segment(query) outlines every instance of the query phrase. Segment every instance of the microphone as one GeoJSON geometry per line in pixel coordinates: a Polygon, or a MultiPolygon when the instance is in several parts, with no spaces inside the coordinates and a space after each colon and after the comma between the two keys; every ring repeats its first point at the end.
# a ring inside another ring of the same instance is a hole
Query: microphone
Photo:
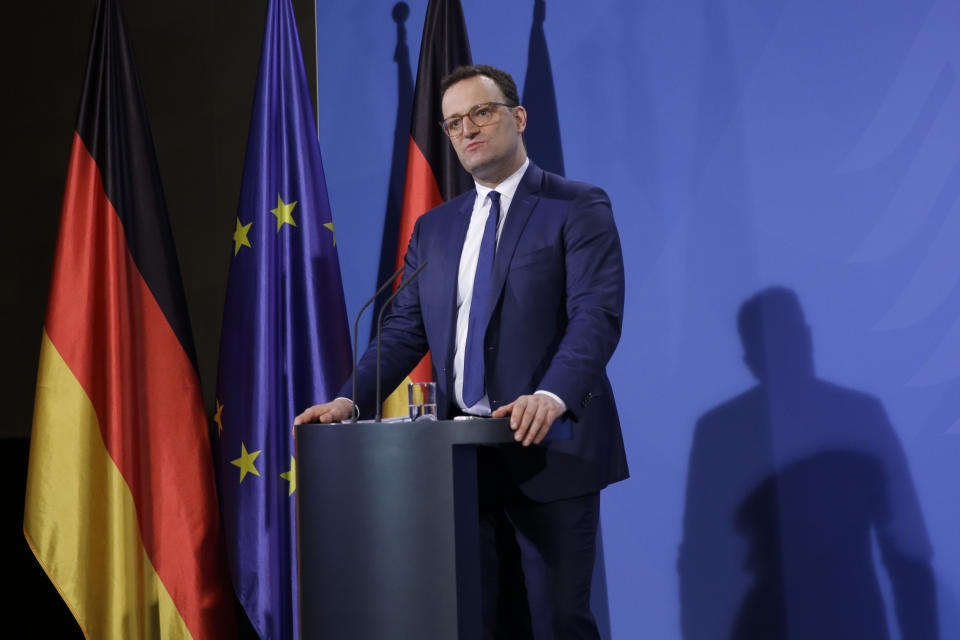
{"type": "Polygon", "coordinates": [[[396,296],[408,285],[409,285],[429,262],[424,261],[409,277],[398,286],[396,290],[384,303],[378,315],[377,332],[376,373],[376,410],[375,421],[380,423],[382,410],[381,403],[381,377],[380,373],[381,353],[381,333],[384,313],[396,296]]]}
{"type": "MultiPolygon", "coordinates": [[[[395,273],[382,283],[371,298],[362,306],[355,319],[353,326],[353,362],[352,385],[352,395],[351,399],[356,407],[357,381],[358,326],[359,319],[366,308],[371,305],[386,288],[399,277],[405,267],[401,266],[395,273]]],[[[353,411],[351,421],[353,423],[357,422],[358,415],[358,411],[353,411]]]]}

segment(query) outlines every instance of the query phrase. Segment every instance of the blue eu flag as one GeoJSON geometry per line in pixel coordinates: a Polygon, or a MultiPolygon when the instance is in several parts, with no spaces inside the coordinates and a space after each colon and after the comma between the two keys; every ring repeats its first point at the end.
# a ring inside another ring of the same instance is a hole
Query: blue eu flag
{"type": "Polygon", "coordinates": [[[290,0],[270,0],[248,140],[241,195],[232,236],[230,272],[222,326],[216,401],[218,479],[234,589],[261,638],[294,638],[299,634],[295,508],[296,472],[292,426],[295,415],[309,405],[330,400],[350,374],[351,358],[349,335],[334,230],[300,44],[290,0]]]}

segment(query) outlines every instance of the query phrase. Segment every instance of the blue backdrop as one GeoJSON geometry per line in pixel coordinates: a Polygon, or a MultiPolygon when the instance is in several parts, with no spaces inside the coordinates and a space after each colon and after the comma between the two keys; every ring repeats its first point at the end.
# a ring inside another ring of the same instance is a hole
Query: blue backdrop
{"type": "MultiPolygon", "coordinates": [[[[602,518],[612,633],[617,638],[773,637],[772,629],[789,629],[797,637],[831,637],[799,622],[818,610],[825,625],[846,637],[900,637],[899,626],[923,634],[932,620],[944,638],[960,636],[960,48],[960,4],[952,0],[831,1],[721,0],[650,2],[630,0],[548,1],[544,28],[552,66],[566,175],[604,186],[612,200],[626,258],[627,296],[623,338],[609,369],[620,407],[633,478],[604,492],[602,518]]],[[[409,96],[409,74],[416,66],[426,0],[410,0],[405,49],[399,49],[393,2],[317,3],[319,133],[350,317],[375,287],[394,151],[399,95],[409,96]]],[[[463,0],[474,60],[506,68],[524,89],[534,2],[463,0]]]]}

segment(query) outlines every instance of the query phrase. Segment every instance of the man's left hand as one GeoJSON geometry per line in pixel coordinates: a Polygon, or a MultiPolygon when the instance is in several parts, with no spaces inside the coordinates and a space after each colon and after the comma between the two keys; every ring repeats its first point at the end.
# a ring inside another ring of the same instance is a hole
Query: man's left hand
{"type": "Polygon", "coordinates": [[[563,412],[561,404],[546,394],[521,395],[512,402],[499,408],[492,413],[492,417],[497,418],[511,416],[510,427],[515,433],[515,440],[526,447],[532,444],[540,444],[544,439],[553,423],[563,412]]]}

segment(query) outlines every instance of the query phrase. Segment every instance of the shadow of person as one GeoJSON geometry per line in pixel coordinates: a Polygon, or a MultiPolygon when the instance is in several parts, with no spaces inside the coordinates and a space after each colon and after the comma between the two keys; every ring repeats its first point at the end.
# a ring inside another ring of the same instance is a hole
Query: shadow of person
{"type": "Polygon", "coordinates": [[[745,362],[759,384],[707,412],[697,421],[690,455],[683,531],[678,560],[683,638],[688,639],[886,639],[891,635],[874,559],[876,545],[892,588],[897,623],[902,638],[935,639],[938,635],[934,581],[930,563],[932,553],[903,450],[879,399],[815,378],[812,339],[795,292],[775,286],[761,291],[742,304],[737,318],[745,362]]]}

